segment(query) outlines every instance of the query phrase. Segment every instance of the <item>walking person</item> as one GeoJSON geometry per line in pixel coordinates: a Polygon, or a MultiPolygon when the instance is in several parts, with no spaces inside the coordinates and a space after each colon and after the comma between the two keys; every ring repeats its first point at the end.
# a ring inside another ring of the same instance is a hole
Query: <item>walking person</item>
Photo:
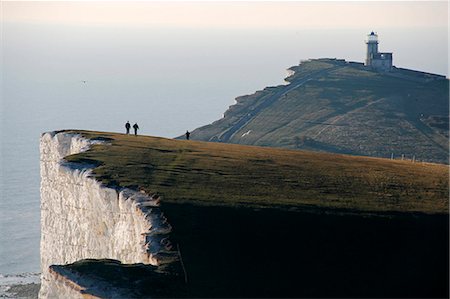
{"type": "Polygon", "coordinates": [[[137,131],[139,128],[138,124],[136,122],[133,126],[135,136],[136,134],[137,136],[137,131]]]}
{"type": "Polygon", "coordinates": [[[129,133],[131,126],[128,120],[127,123],[125,125],[126,130],[126,134],[130,134],[129,133]]]}
{"type": "Polygon", "coordinates": [[[190,134],[191,133],[187,130],[185,134],[186,136],[186,140],[189,140],[190,134]]]}

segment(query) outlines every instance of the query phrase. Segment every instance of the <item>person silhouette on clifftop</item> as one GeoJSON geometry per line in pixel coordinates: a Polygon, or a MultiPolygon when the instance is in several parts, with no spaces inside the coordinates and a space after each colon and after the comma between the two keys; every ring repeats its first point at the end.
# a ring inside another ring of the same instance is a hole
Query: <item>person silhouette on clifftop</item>
{"type": "Polygon", "coordinates": [[[129,133],[131,126],[128,120],[125,125],[126,130],[126,134],[130,134],[129,133]]]}
{"type": "Polygon", "coordinates": [[[185,134],[186,136],[186,140],[189,140],[190,134],[189,130],[188,132],[187,130],[185,134]]]}
{"type": "Polygon", "coordinates": [[[136,122],[133,126],[135,136],[136,134],[137,136],[137,131],[139,128],[138,124],[136,122]]]}

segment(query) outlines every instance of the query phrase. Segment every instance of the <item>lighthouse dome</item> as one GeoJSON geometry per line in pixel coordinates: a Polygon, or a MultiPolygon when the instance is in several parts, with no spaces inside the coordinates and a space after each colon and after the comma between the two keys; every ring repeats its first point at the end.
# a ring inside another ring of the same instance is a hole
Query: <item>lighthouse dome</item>
{"type": "Polygon", "coordinates": [[[378,42],[378,35],[372,31],[367,37],[367,42],[378,42]]]}

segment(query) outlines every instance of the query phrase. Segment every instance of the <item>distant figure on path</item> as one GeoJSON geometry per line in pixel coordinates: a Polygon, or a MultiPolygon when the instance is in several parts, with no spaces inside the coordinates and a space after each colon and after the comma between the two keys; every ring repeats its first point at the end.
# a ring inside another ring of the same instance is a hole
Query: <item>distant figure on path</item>
{"type": "Polygon", "coordinates": [[[186,136],[186,140],[189,140],[190,134],[189,130],[188,132],[187,130],[185,134],[186,136]]]}
{"type": "Polygon", "coordinates": [[[138,124],[136,122],[133,126],[135,136],[136,134],[137,136],[137,131],[139,128],[138,124]]]}
{"type": "Polygon", "coordinates": [[[129,133],[131,126],[128,120],[127,123],[125,125],[126,130],[126,134],[130,134],[129,133]]]}

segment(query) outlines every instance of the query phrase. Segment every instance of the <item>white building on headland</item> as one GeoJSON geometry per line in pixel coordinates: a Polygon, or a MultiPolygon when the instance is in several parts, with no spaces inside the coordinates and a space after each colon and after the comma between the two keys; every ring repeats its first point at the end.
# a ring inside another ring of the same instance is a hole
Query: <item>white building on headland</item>
{"type": "Polygon", "coordinates": [[[367,47],[367,52],[365,64],[367,66],[369,66],[376,70],[383,71],[390,71],[393,65],[392,62],[393,61],[392,54],[387,52],[382,53],[378,52],[378,35],[372,31],[368,36],[366,41],[367,47]]]}

